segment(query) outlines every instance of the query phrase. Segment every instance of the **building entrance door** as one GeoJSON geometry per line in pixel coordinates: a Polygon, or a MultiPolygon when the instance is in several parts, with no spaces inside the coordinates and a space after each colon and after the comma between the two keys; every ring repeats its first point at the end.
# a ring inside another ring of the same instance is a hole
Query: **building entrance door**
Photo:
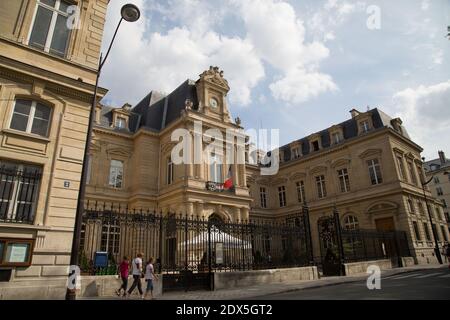
{"type": "Polygon", "coordinates": [[[391,217],[387,218],[377,219],[375,221],[377,231],[386,232],[390,232],[395,231],[395,227],[393,218],[391,217]]]}

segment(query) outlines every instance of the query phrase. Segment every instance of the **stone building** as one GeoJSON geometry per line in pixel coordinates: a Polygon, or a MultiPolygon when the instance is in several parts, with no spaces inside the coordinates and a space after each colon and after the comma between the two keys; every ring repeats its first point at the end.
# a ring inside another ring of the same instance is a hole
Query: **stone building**
{"type": "MultiPolygon", "coordinates": [[[[424,179],[424,172],[420,155],[422,148],[412,141],[400,119],[393,119],[377,108],[366,112],[351,110],[351,119],[280,148],[280,169],[276,175],[261,175],[261,166],[249,163],[228,165],[225,161],[217,165],[207,163],[173,165],[171,152],[176,143],[171,141],[171,134],[182,127],[193,135],[195,121],[201,121],[203,130],[217,127],[223,135],[226,129],[240,129],[239,120],[231,121],[225,97],[230,89],[219,68],[212,68],[202,73],[197,81],[187,80],[167,96],[152,91],[132,109],[127,103],[121,109],[98,105],[94,138],[91,145],[90,176],[87,198],[93,203],[98,202],[119,205],[123,208],[146,208],[164,213],[180,213],[208,218],[214,214],[224,220],[239,221],[250,219],[264,221],[284,221],[287,217],[300,213],[304,204],[309,205],[314,255],[319,261],[321,255],[318,234],[318,219],[332,213],[335,206],[340,213],[342,227],[348,228],[375,229],[381,231],[403,230],[407,232],[409,244],[418,263],[435,263],[431,231],[420,181],[424,179]],[[210,188],[211,184],[221,186],[227,175],[232,176],[235,188],[226,192],[219,188],[210,188]]],[[[434,214],[433,225],[438,226],[439,242],[448,238],[442,207],[427,191],[434,214]]],[[[216,154],[205,154],[204,157],[223,157],[216,154]]]]}
{"type": "Polygon", "coordinates": [[[424,166],[427,180],[432,179],[430,183],[427,185],[433,197],[441,201],[444,209],[444,213],[446,220],[450,228],[450,217],[449,213],[450,199],[450,160],[448,159],[443,151],[438,151],[439,158],[425,162],[424,166]]]}
{"type": "MultiPolygon", "coordinates": [[[[90,106],[92,101],[108,0],[1,0],[0,5],[0,213],[0,298],[64,298],[75,216],[90,106]],[[79,13],[79,19],[70,24],[73,13],[79,13]]],[[[106,94],[106,89],[99,89],[99,99],[106,94]]]]}

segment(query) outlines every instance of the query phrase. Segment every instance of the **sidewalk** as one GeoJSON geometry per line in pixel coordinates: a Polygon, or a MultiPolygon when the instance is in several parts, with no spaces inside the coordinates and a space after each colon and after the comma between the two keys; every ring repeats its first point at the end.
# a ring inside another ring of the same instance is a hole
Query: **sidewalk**
{"type": "MultiPolygon", "coordinates": [[[[173,292],[164,294],[156,299],[160,300],[228,300],[249,299],[254,297],[295,291],[299,290],[329,286],[353,282],[366,281],[368,275],[364,273],[350,276],[338,277],[325,277],[318,280],[304,281],[300,281],[285,283],[264,284],[250,287],[212,291],[173,292]]],[[[398,274],[433,269],[448,268],[448,265],[418,265],[410,267],[399,268],[388,270],[382,270],[381,274],[382,278],[398,274]]]]}
{"type": "MultiPolygon", "coordinates": [[[[368,274],[363,273],[350,276],[346,276],[324,277],[318,280],[298,281],[294,281],[259,285],[247,287],[241,287],[233,289],[227,289],[215,291],[201,291],[179,292],[170,292],[157,297],[157,300],[231,300],[250,299],[256,297],[289,292],[313,288],[317,288],[327,286],[332,286],[345,283],[358,282],[366,282],[368,274]]],[[[424,270],[437,269],[447,269],[449,265],[430,264],[432,265],[417,265],[409,267],[391,269],[381,271],[381,277],[383,278],[399,274],[415,272],[424,270]]],[[[105,297],[85,298],[81,298],[81,300],[123,299],[116,296],[105,297]]],[[[139,295],[133,295],[129,300],[140,300],[139,295]]]]}

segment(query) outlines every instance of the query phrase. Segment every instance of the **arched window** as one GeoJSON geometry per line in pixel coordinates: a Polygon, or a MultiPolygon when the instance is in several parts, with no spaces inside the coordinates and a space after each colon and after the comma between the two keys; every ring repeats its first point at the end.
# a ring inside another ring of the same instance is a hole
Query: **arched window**
{"type": "Polygon", "coordinates": [[[357,217],[356,217],[352,215],[349,215],[344,218],[344,228],[347,230],[355,230],[359,228],[359,223],[357,217]]]}

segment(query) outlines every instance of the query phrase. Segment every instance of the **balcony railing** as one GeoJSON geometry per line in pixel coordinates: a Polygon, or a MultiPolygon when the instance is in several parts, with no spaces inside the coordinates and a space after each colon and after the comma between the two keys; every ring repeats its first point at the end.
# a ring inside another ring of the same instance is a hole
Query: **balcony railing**
{"type": "Polygon", "coordinates": [[[224,185],[224,183],[215,182],[211,181],[207,181],[206,184],[206,188],[208,191],[217,192],[225,192],[234,193],[235,191],[234,185],[233,187],[227,188],[224,185]]]}
{"type": "Polygon", "coordinates": [[[36,207],[36,201],[40,182],[42,175],[40,171],[35,169],[30,170],[21,164],[16,166],[0,166],[0,222],[7,223],[17,223],[32,224],[34,220],[34,215],[36,207]]]}

